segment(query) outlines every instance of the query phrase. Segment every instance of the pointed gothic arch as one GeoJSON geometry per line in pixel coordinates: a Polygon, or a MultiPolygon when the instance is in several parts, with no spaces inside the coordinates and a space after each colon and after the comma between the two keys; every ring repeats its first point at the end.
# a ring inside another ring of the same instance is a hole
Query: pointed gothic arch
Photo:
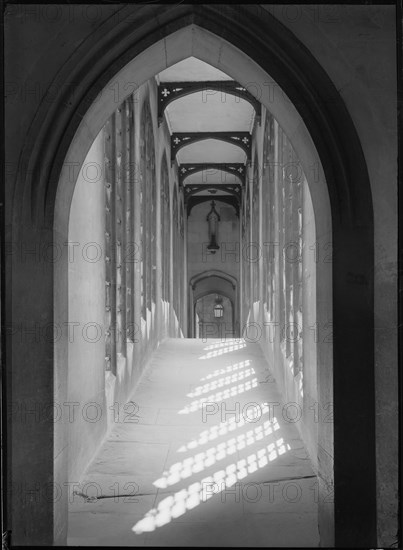
{"type": "MultiPolygon", "coordinates": [[[[64,243],[74,182],[69,180],[69,162],[82,162],[99,130],[113,111],[113,90],[94,104],[95,95],[132,62],[139,67],[138,78],[143,81],[165,63],[165,58],[155,65],[143,63],[150,54],[157,60],[161,54],[155,49],[162,39],[173,54],[172,63],[188,52],[180,52],[181,39],[187,35],[199,56],[217,66],[220,48],[224,43],[239,64],[233,71],[243,68],[242,56],[247,56],[262,70],[256,75],[268,74],[286,91],[294,118],[288,119],[281,101],[275,114],[284,128],[297,128],[296,121],[304,123],[293,135],[298,156],[308,164],[319,161],[325,176],[317,182],[310,180],[315,213],[319,225],[332,236],[334,252],[330,275],[325,271],[324,286],[320,291],[333,297],[333,301],[324,305],[323,317],[332,316],[334,337],[333,356],[333,387],[328,389],[334,396],[334,428],[335,538],[337,546],[375,545],[375,499],[374,350],[367,342],[373,342],[373,216],[368,173],[360,142],[350,115],[328,76],[306,48],[270,14],[253,6],[180,5],[176,6],[146,6],[136,18],[129,5],[123,8],[118,22],[110,20],[103,23],[62,67],[59,76],[63,81],[80,81],[82,85],[71,109],[64,106],[64,97],[50,104],[45,101],[35,116],[22,153],[14,198],[13,231],[16,240],[33,245],[38,238],[58,244],[64,243]],[[366,382],[358,403],[354,389],[364,377],[366,382]],[[200,42],[201,37],[208,39],[212,53],[210,58],[200,42]],[[366,419],[357,427],[352,419],[366,419]],[[130,14],[130,25],[125,24],[125,13],[130,14]],[[357,275],[365,282],[357,286],[357,275]]],[[[66,304],[66,265],[47,266],[48,270],[36,269],[25,275],[23,265],[13,258],[14,285],[10,296],[17,308],[14,318],[18,319],[22,298],[29,287],[42,298],[39,318],[62,323],[66,304]],[[58,292],[53,291],[57,280],[58,292]]],[[[34,351],[28,349],[9,334],[6,343],[10,354],[10,379],[17,380],[23,370],[30,371],[29,362],[33,352],[41,366],[33,383],[46,401],[54,400],[52,378],[55,363],[56,377],[60,384],[66,350],[63,341],[54,351],[52,342],[39,342],[34,351]]],[[[41,508],[33,507],[19,522],[29,535],[40,525],[51,542],[54,526],[60,518],[51,503],[41,508]]],[[[37,458],[54,470],[53,451],[47,443],[55,437],[51,421],[39,431],[18,432],[38,449],[37,458]]],[[[16,462],[12,471],[12,479],[36,475],[35,464],[28,468],[16,462]]],[[[329,367],[328,350],[323,349],[319,360],[329,367]]],[[[333,529],[329,519],[327,540],[333,540],[333,529]]],[[[63,479],[62,464],[52,479],[63,479]]],[[[14,383],[12,398],[18,401],[18,385],[14,383]]],[[[220,65],[223,70],[232,64],[229,58],[220,65]]],[[[330,438],[329,429],[322,437],[330,438]]]]}

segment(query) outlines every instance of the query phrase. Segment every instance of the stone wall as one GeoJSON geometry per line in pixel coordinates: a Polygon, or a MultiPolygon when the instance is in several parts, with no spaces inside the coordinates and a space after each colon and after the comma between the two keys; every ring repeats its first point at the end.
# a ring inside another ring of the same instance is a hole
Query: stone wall
{"type": "MultiPolygon", "coordinates": [[[[105,120],[99,120],[102,110],[113,95],[114,109],[126,95],[120,81],[108,82],[121,67],[139,54],[136,72],[126,76],[126,83],[144,82],[153,73],[197,51],[202,59],[212,62],[245,84],[255,79],[256,69],[250,58],[241,65],[234,48],[230,49],[219,39],[201,39],[195,28],[157,43],[158,63],[154,57],[149,65],[136,45],[117,54],[114,49],[118,41],[133,35],[146,46],[158,42],[156,36],[145,38],[158,13],[158,22],[165,17],[164,8],[152,6],[134,7],[128,18],[123,6],[99,5],[95,13],[86,5],[15,5],[8,5],[5,13],[6,149],[6,197],[14,199],[6,202],[6,240],[32,250],[40,244],[65,241],[65,220],[70,208],[71,183],[67,176],[72,166],[64,165],[60,178],[52,169],[62,163],[66,154],[82,163],[105,120]],[[57,219],[53,219],[56,189],[59,181],[60,202],[57,219]],[[103,85],[112,84],[98,96],[91,85],[99,80],[103,85]],[[85,119],[85,125],[73,140],[79,123],[85,119]],[[103,54],[99,54],[99,43],[103,45],[103,54]],[[88,110],[93,118],[86,118],[88,110]]],[[[337,96],[328,98],[329,104],[341,97],[357,131],[369,172],[374,210],[375,260],[373,264],[375,312],[375,373],[376,395],[378,545],[388,547],[395,541],[397,529],[397,286],[397,220],[395,8],[391,6],[303,6],[266,5],[251,7],[262,22],[267,10],[297,37],[333,81],[337,96]]],[[[63,396],[65,385],[66,346],[53,352],[53,345],[31,336],[24,340],[13,334],[7,336],[7,371],[10,400],[17,404],[35,399],[48,405],[63,396]]],[[[7,263],[6,322],[14,325],[29,319],[32,325],[66,320],[66,295],[54,292],[53,267],[31,255],[22,262],[14,254],[7,263]],[[60,313],[54,317],[54,304],[60,313]]],[[[7,437],[13,460],[10,482],[28,483],[34,479],[41,483],[55,480],[62,484],[64,467],[63,441],[53,433],[53,422],[23,423],[14,418],[7,437]],[[27,465],[26,456],[35,457],[27,465]]],[[[10,496],[9,516],[15,544],[53,544],[54,533],[63,534],[63,506],[54,514],[53,503],[22,503],[18,494],[10,496]]],[[[280,94],[278,114],[301,158],[311,158],[309,134],[298,118],[294,117],[293,108],[278,88],[280,94]]],[[[355,283],[343,280],[341,284],[351,297],[362,295],[366,276],[355,283]]],[[[270,104],[273,88],[262,87],[262,102],[270,104]]],[[[269,64],[259,47],[253,56],[256,63],[269,64]]],[[[66,282],[66,270],[55,267],[57,283],[66,282]]],[[[349,354],[358,358],[367,350],[350,348],[349,354]]],[[[366,228],[356,227],[357,240],[365,235],[366,228]]],[[[302,50],[297,44],[289,55],[297,57],[302,50]]],[[[354,423],[366,425],[366,417],[354,418],[354,423]]],[[[223,33],[221,18],[215,33],[223,33]]],[[[316,191],[312,195],[314,210],[318,203],[315,198],[316,191]]],[[[321,211],[315,209],[315,216],[320,219],[321,211]]],[[[355,173],[353,161],[348,172],[355,173]]],[[[322,354],[317,361],[323,366],[322,354]]]]}
{"type": "Polygon", "coordinates": [[[396,412],[398,405],[397,323],[397,125],[396,110],[396,15],[394,6],[369,5],[365,6],[327,5],[297,6],[264,6],[301,40],[328,73],[342,97],[357,129],[369,171],[372,192],[375,223],[374,297],[375,301],[375,360],[377,456],[378,530],[378,545],[388,547],[397,540],[398,419],[396,412]]]}

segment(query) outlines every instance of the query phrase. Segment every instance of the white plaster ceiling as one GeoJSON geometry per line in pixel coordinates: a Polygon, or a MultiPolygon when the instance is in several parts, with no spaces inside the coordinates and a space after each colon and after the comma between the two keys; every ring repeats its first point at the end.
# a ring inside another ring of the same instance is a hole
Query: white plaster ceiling
{"type": "Polygon", "coordinates": [[[211,90],[193,93],[169,104],[166,110],[167,117],[169,121],[170,128],[172,132],[186,132],[231,131],[251,131],[254,112],[252,105],[248,102],[233,95],[211,90]]]}
{"type": "Polygon", "coordinates": [[[211,199],[214,200],[218,200],[220,199],[216,199],[215,196],[216,194],[226,196],[231,196],[231,194],[223,190],[224,191],[217,190],[216,193],[213,194],[208,191],[209,187],[207,186],[206,185],[206,190],[203,190],[197,193],[197,196],[211,196],[211,199]]]}
{"type": "MultiPolygon", "coordinates": [[[[253,128],[255,112],[250,103],[233,95],[213,90],[190,94],[170,103],[165,110],[165,114],[169,129],[171,133],[182,132],[209,132],[236,131],[251,132],[253,128]]],[[[178,164],[189,163],[246,163],[246,155],[242,149],[224,141],[212,139],[206,139],[184,147],[177,153],[176,157],[178,164]]],[[[193,57],[190,57],[159,73],[156,78],[158,83],[188,81],[233,80],[229,76],[208,64],[193,57]]],[[[232,175],[221,171],[195,173],[186,179],[184,184],[201,184],[240,183],[239,179],[232,175]]],[[[208,191],[202,191],[203,195],[208,191]]]]}
{"type": "Polygon", "coordinates": [[[215,163],[244,163],[246,159],[246,154],[241,148],[223,141],[214,139],[206,139],[189,145],[182,148],[177,154],[177,159],[179,163],[204,163],[208,162],[215,163]]]}
{"type": "Polygon", "coordinates": [[[234,80],[225,73],[206,63],[194,57],[190,57],[185,59],[166,69],[158,74],[158,78],[159,82],[169,82],[192,81],[219,80],[234,80]]]}
{"type": "Polygon", "coordinates": [[[222,184],[227,185],[232,184],[241,184],[241,180],[233,174],[220,170],[215,170],[210,169],[199,172],[189,175],[184,181],[185,185],[198,184],[204,184],[208,185],[215,184],[222,184]]]}

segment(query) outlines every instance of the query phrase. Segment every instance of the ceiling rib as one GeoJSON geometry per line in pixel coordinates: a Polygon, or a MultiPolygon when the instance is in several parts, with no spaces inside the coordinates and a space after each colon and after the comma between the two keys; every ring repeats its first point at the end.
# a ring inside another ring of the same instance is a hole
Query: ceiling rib
{"type": "Polygon", "coordinates": [[[173,163],[179,150],[186,146],[202,140],[213,139],[224,141],[241,148],[246,153],[248,162],[250,162],[251,156],[251,134],[248,132],[238,131],[234,132],[226,131],[221,132],[176,132],[171,134],[171,163],[173,163]]]}
{"type": "Polygon", "coordinates": [[[185,96],[198,92],[217,91],[223,94],[229,94],[249,102],[255,110],[256,118],[259,123],[261,122],[261,103],[245,88],[235,81],[231,80],[229,81],[203,81],[181,82],[163,82],[158,85],[158,124],[162,124],[165,108],[172,102],[185,96]]]}
{"type": "Polygon", "coordinates": [[[220,201],[230,205],[235,209],[236,216],[239,217],[240,203],[238,197],[227,195],[214,195],[214,197],[210,196],[194,196],[189,197],[186,204],[187,212],[187,216],[189,216],[193,207],[199,204],[206,202],[212,201],[212,200],[216,201],[220,201]]]}
{"type": "Polygon", "coordinates": [[[228,185],[222,184],[212,184],[208,185],[204,184],[194,184],[190,185],[185,185],[184,190],[185,203],[192,196],[198,193],[213,190],[218,190],[226,192],[240,200],[242,188],[239,184],[228,185]]]}
{"type": "Polygon", "coordinates": [[[237,177],[244,186],[245,180],[246,168],[244,163],[211,163],[205,162],[207,163],[181,163],[178,170],[179,174],[179,185],[183,185],[185,179],[193,174],[201,172],[206,172],[206,175],[212,175],[216,172],[220,171],[228,173],[237,177]]]}

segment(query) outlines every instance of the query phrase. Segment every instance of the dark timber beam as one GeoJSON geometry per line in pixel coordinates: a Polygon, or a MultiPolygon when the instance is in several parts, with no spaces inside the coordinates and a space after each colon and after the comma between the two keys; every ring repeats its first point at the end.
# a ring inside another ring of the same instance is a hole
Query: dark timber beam
{"type": "Polygon", "coordinates": [[[236,216],[239,217],[239,202],[237,198],[233,196],[223,195],[214,195],[213,198],[210,194],[209,196],[191,196],[187,202],[187,216],[189,216],[193,207],[197,205],[208,201],[210,202],[214,199],[217,203],[218,201],[223,202],[232,206],[235,210],[236,216]]]}
{"type": "Polygon", "coordinates": [[[248,162],[250,162],[251,156],[251,143],[252,141],[250,133],[241,131],[231,132],[223,131],[225,132],[179,132],[171,134],[171,162],[174,162],[177,152],[184,147],[203,140],[214,139],[226,142],[241,148],[246,153],[248,162]]]}
{"type": "Polygon", "coordinates": [[[223,191],[237,198],[238,202],[240,202],[242,191],[242,187],[238,184],[231,185],[219,184],[213,184],[209,185],[205,184],[194,184],[183,186],[184,191],[185,203],[192,196],[198,193],[206,191],[215,190],[215,192],[219,191],[223,191]]]}
{"type": "Polygon", "coordinates": [[[179,82],[164,82],[158,85],[158,125],[162,123],[164,112],[167,106],[172,102],[185,96],[202,91],[203,92],[214,91],[223,94],[229,94],[235,96],[238,103],[240,98],[249,102],[255,110],[255,115],[258,122],[261,123],[261,103],[244,87],[231,79],[230,81],[201,81],[179,82]]]}
{"type": "Polygon", "coordinates": [[[246,166],[242,163],[185,163],[180,165],[178,170],[179,174],[179,184],[182,185],[184,184],[184,180],[189,176],[196,173],[206,171],[206,177],[208,171],[212,172],[217,171],[222,171],[234,175],[239,178],[243,186],[245,183],[246,166]]]}

